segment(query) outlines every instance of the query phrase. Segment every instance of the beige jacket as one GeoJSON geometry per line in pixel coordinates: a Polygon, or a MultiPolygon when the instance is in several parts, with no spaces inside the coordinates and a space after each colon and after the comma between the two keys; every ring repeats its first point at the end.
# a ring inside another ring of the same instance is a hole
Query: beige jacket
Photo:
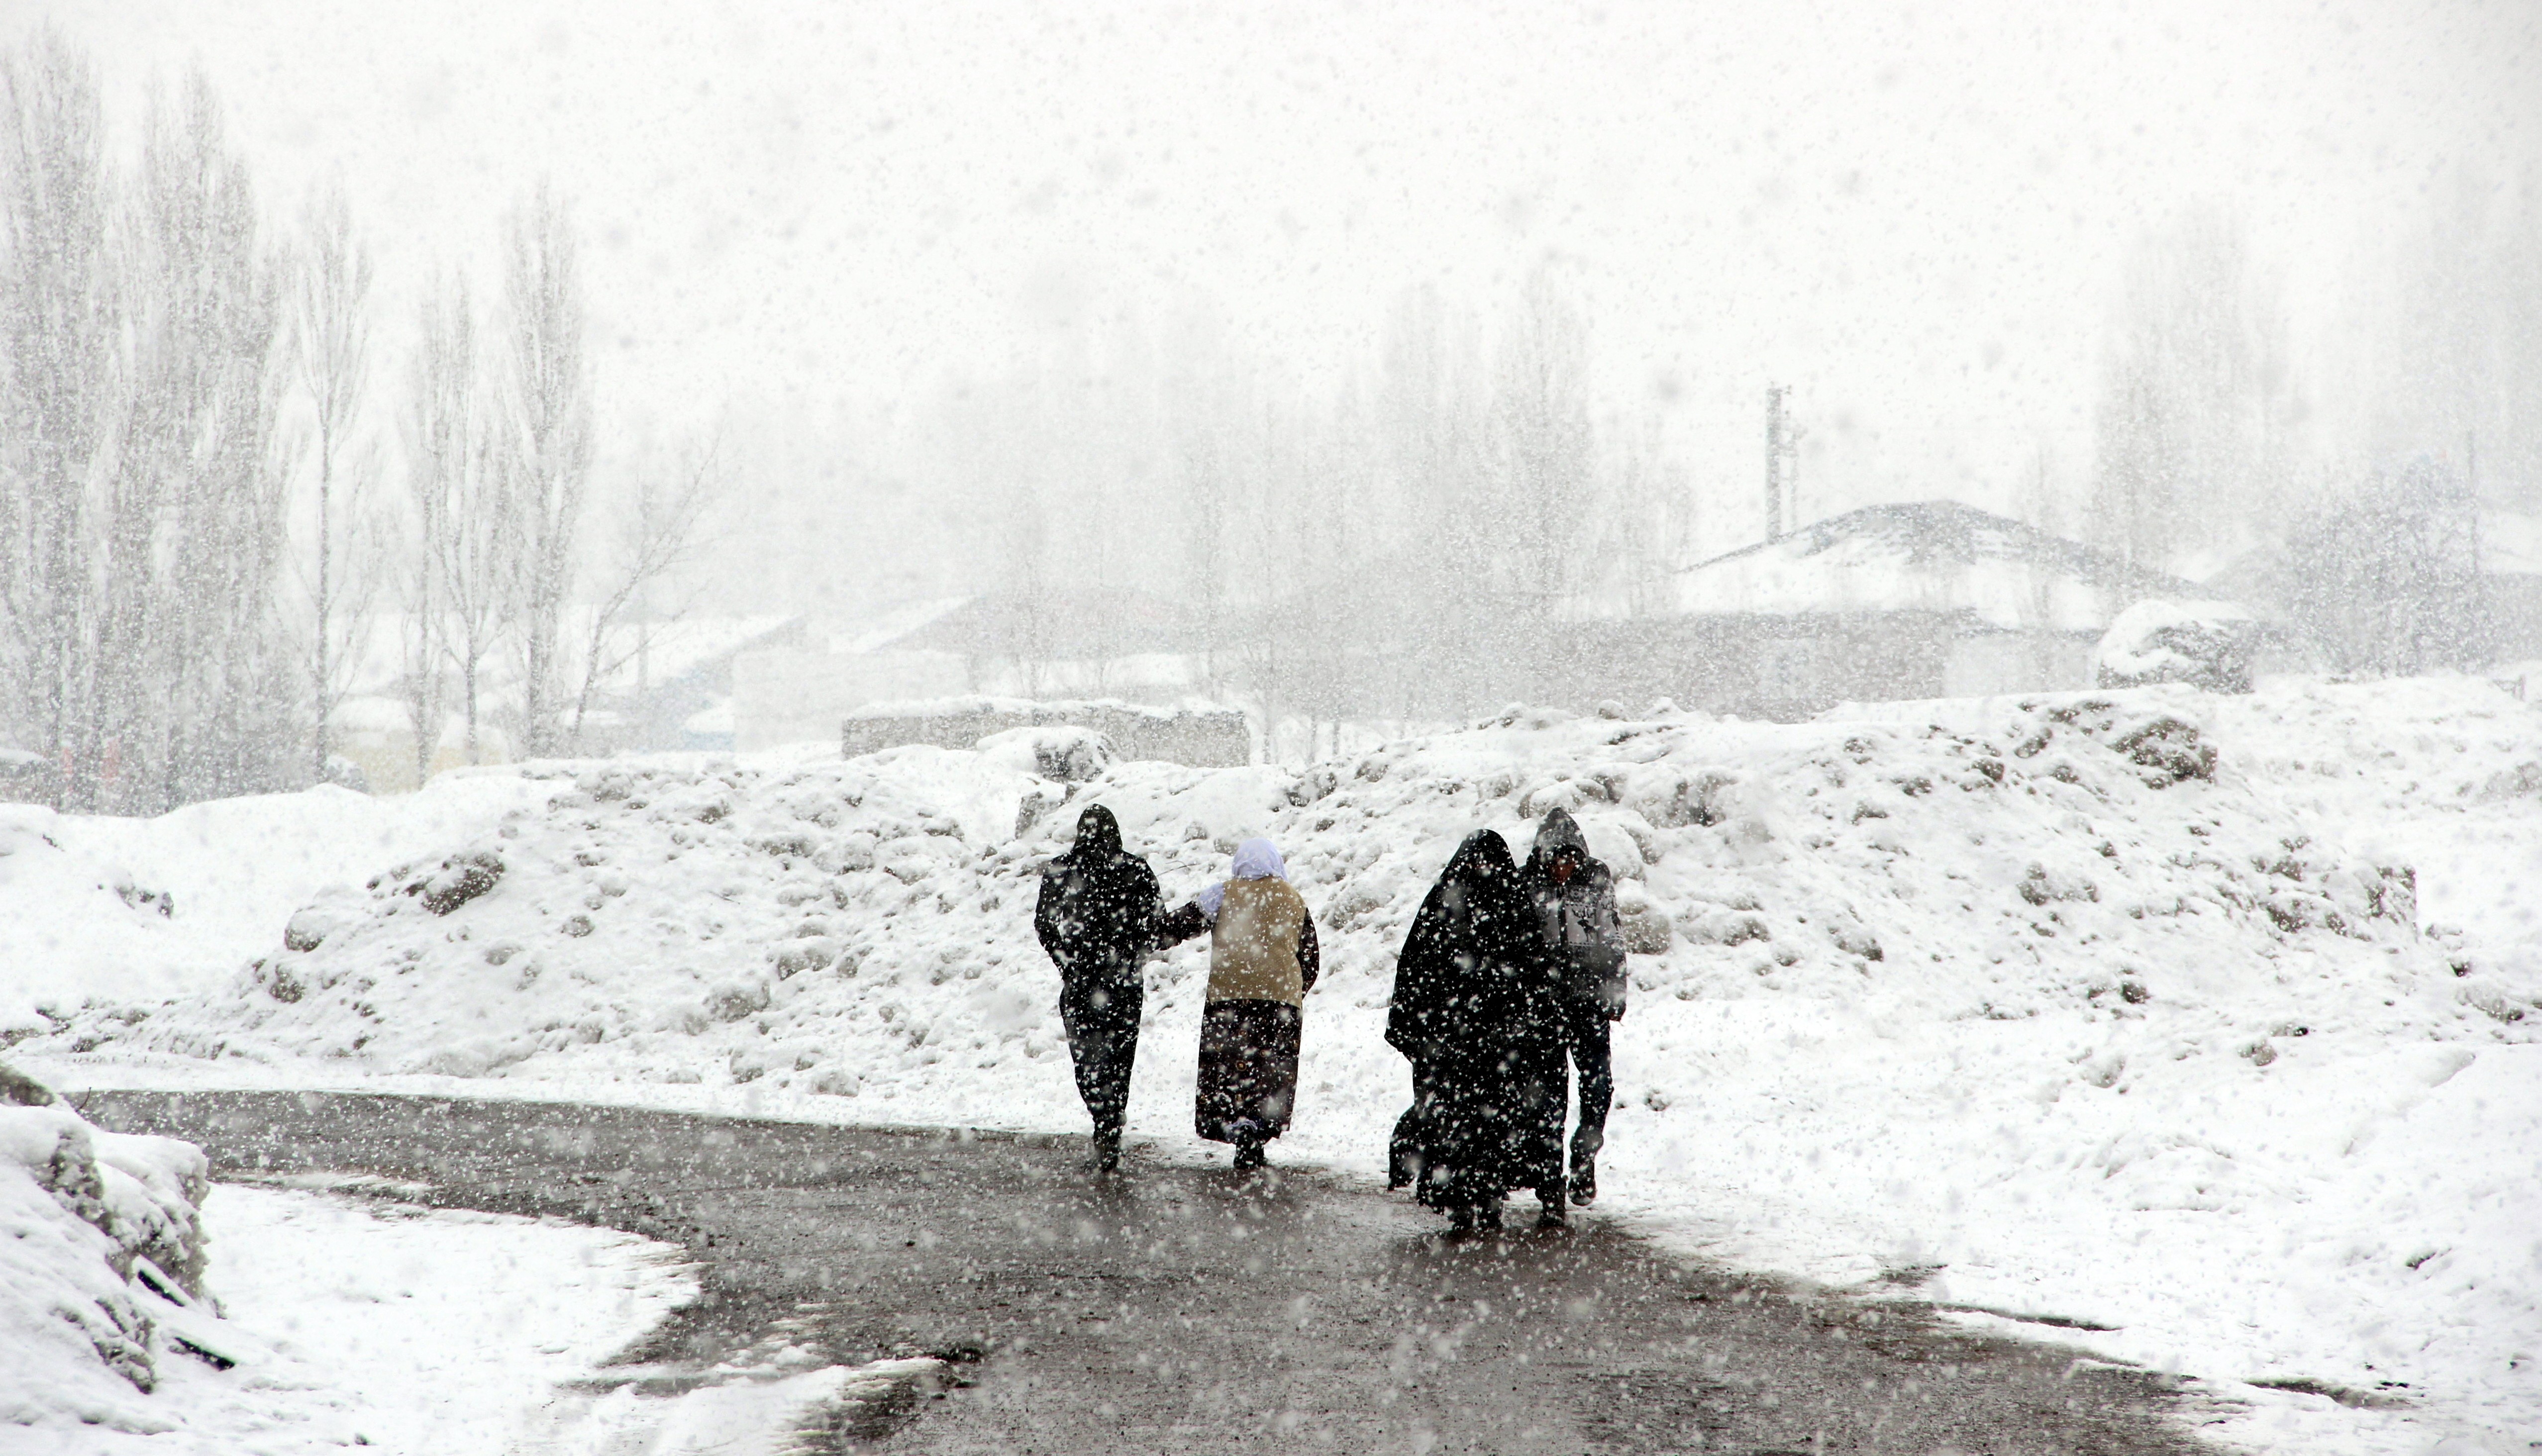
{"type": "Polygon", "coordinates": [[[1308,910],[1300,894],[1283,879],[1264,878],[1228,881],[1212,939],[1207,1000],[1267,1000],[1302,1006],[1305,988],[1300,960],[1301,939],[1308,910]]]}

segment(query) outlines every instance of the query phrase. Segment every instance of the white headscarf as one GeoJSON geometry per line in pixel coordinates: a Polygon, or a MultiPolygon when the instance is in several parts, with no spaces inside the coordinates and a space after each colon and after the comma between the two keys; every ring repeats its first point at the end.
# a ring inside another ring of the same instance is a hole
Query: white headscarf
{"type": "MultiPolygon", "coordinates": [[[[1285,864],[1276,846],[1268,838],[1255,837],[1240,842],[1232,858],[1230,880],[1285,879],[1285,864]]],[[[1222,881],[1205,889],[1196,899],[1208,921],[1214,925],[1223,905],[1229,882],[1222,881]]]]}

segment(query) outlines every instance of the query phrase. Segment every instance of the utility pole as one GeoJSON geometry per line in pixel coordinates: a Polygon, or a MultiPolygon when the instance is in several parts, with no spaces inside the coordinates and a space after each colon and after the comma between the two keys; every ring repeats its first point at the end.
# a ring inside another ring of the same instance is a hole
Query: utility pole
{"type": "Polygon", "coordinates": [[[1798,444],[1807,431],[1791,421],[1784,402],[1792,387],[1769,385],[1767,392],[1766,485],[1766,535],[1768,542],[1779,540],[1785,533],[1785,486],[1784,461],[1791,460],[1792,526],[1798,528],[1797,477],[1798,444]]]}

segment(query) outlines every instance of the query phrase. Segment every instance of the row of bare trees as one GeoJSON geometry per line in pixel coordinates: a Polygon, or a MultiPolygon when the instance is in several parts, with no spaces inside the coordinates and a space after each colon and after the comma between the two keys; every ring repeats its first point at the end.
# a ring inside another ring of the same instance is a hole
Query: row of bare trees
{"type": "Polygon", "coordinates": [[[627,619],[690,559],[716,476],[710,449],[619,483],[608,534],[595,538],[592,370],[575,238],[565,206],[543,188],[503,222],[499,305],[481,309],[462,273],[426,290],[405,375],[382,388],[373,261],[339,189],[318,192],[291,229],[268,228],[210,86],[198,75],[153,102],[136,167],[110,155],[97,76],[87,59],[47,31],[0,55],[0,746],[39,755],[45,796],[71,809],[149,813],[204,797],[289,786],[329,776],[346,695],[392,684],[407,702],[419,779],[455,712],[472,762],[491,721],[529,755],[569,751],[609,676],[635,650],[627,619]],[[400,662],[376,661],[392,636],[400,662]]]}
{"type": "Polygon", "coordinates": [[[2422,216],[2385,222],[2387,249],[2336,335],[2316,340],[2299,374],[2278,274],[2255,257],[2239,217],[2219,204],[2196,206],[2134,251],[2107,335],[2086,532],[2133,565],[2198,574],[2283,613],[2324,665],[2342,671],[2406,673],[2485,663],[2499,644],[2480,549],[2483,512],[2542,513],[2542,173],[2496,177],[2468,163],[2432,181],[2422,216]]]}
{"type": "Polygon", "coordinates": [[[216,101],[199,78],[152,103],[136,167],[113,164],[95,79],[81,58],[46,36],[0,60],[0,313],[7,344],[0,365],[0,447],[6,453],[0,499],[0,703],[8,735],[40,752],[57,781],[53,796],[83,807],[149,809],[271,784],[291,747],[295,699],[289,639],[274,583],[282,571],[288,507],[276,425],[293,322],[285,298],[286,260],[262,241],[248,172],[227,142],[216,101]]]}
{"type": "Polygon", "coordinates": [[[1107,659],[1169,642],[1197,658],[1200,689],[1311,732],[1344,720],[1446,718],[1521,697],[1549,695],[1567,652],[1567,612],[1597,596],[1657,609],[1691,539],[1693,496],[1683,476],[1660,461],[1649,422],[1599,420],[1590,403],[1590,325],[1557,266],[1533,270],[1493,321],[1418,289],[1397,301],[1373,368],[1336,389],[1309,389],[1247,357],[1219,328],[1190,321],[1154,344],[1134,321],[1084,326],[1007,378],[966,384],[942,406],[938,455],[961,495],[968,539],[982,543],[971,585],[997,599],[975,650],[1024,692],[1121,691],[1109,682],[1062,680],[1061,662],[1098,670],[1107,659]],[[1162,630],[1124,633],[1125,615],[1085,607],[1125,596],[1164,605],[1162,630]]]}

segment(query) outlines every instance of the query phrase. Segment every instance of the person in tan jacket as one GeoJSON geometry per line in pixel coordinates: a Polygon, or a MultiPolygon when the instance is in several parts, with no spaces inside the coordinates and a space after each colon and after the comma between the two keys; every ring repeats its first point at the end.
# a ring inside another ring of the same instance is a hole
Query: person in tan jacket
{"type": "Polygon", "coordinates": [[[1211,931],[1210,969],[1199,1053],[1195,1130],[1204,1139],[1233,1143],[1239,1172],[1264,1166],[1263,1145],[1287,1130],[1294,1109],[1300,1057],[1303,999],[1318,978],[1319,953],[1312,916],[1297,891],[1287,883],[1281,854],[1268,839],[1252,838],[1238,844],[1228,879],[1208,889],[1163,919],[1160,947],[1211,931]]]}

